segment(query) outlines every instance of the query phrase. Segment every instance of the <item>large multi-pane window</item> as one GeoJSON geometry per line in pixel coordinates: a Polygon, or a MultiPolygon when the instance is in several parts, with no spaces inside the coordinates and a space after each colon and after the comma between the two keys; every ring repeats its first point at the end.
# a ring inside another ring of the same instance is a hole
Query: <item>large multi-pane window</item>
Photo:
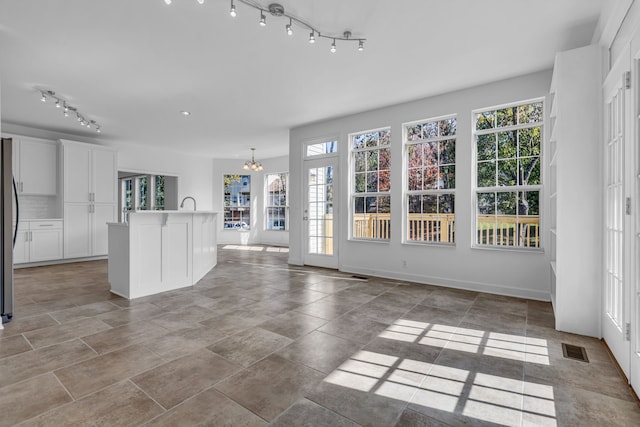
{"type": "Polygon", "coordinates": [[[250,216],[251,188],[249,175],[224,175],[224,228],[228,229],[249,230],[251,225],[250,216]]]}
{"type": "Polygon", "coordinates": [[[351,149],[352,184],[352,238],[359,239],[389,240],[391,227],[390,208],[390,160],[391,156],[390,141],[390,128],[385,128],[350,135],[351,149]]]}
{"type": "Polygon", "coordinates": [[[266,230],[288,230],[288,173],[274,173],[265,175],[266,197],[266,230]]]}
{"type": "Polygon", "coordinates": [[[480,246],[501,247],[536,248],[540,247],[540,196],[542,188],[541,163],[541,151],[543,135],[543,100],[536,100],[502,107],[485,110],[474,113],[474,133],[476,148],[476,244],[480,246]]]}
{"type": "Polygon", "coordinates": [[[447,117],[404,124],[406,171],[406,202],[406,242],[445,243],[454,243],[455,207],[455,171],[456,117],[447,117]]]}

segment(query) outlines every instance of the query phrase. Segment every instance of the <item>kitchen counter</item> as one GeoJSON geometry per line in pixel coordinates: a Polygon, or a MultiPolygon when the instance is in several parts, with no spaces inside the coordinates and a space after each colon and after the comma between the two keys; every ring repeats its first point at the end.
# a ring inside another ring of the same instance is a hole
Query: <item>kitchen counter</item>
{"type": "Polygon", "coordinates": [[[109,255],[108,276],[111,287],[111,292],[129,299],[133,299],[194,285],[217,264],[216,232],[217,212],[209,211],[181,211],[137,211],[129,213],[129,223],[108,223],[108,237],[109,255]]]}

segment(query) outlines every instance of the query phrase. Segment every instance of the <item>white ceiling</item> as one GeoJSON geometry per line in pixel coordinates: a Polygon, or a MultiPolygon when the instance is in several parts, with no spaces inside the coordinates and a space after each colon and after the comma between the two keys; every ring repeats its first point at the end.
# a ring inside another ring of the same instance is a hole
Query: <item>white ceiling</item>
{"type": "MultiPolygon", "coordinates": [[[[268,15],[266,28],[258,27],[259,12],[237,2],[238,17],[229,17],[229,0],[206,0],[203,6],[195,0],[174,0],[170,7],[161,0],[0,0],[0,73],[2,122],[92,137],[98,136],[48,104],[40,103],[36,87],[53,90],[102,126],[101,139],[170,149],[217,158],[249,157],[249,147],[257,147],[256,158],[267,158],[288,153],[288,129],[303,124],[455,90],[552,67],[555,52],[589,44],[604,0],[278,0],[288,12],[304,19],[325,33],[339,34],[350,29],[355,37],[367,37],[365,52],[358,53],[354,44],[339,44],[336,54],[329,53],[330,40],[308,45],[308,32],[299,27],[291,38],[284,33],[285,19],[268,15]],[[180,115],[181,109],[193,112],[188,118],[180,115]]],[[[267,7],[269,0],[254,0],[267,7]]]]}

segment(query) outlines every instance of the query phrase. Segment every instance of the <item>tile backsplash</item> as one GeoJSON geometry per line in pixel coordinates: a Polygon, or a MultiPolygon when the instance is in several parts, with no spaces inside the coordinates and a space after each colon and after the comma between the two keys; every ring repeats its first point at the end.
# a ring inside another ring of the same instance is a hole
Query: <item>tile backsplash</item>
{"type": "Polygon", "coordinates": [[[54,196],[43,196],[23,195],[19,197],[20,219],[46,219],[61,218],[60,212],[57,208],[57,198],[54,196]]]}

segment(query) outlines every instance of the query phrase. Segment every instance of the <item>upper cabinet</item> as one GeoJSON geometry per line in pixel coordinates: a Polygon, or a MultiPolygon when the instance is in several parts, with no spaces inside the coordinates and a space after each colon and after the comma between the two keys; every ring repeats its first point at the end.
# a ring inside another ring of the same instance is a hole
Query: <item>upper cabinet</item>
{"type": "Polygon", "coordinates": [[[58,172],[58,144],[53,141],[44,140],[19,136],[11,136],[13,143],[13,171],[18,191],[20,195],[41,195],[54,196],[57,194],[58,172]]]}
{"type": "Polygon", "coordinates": [[[62,141],[63,147],[64,182],[64,203],[73,203],[92,202],[99,203],[117,203],[117,154],[114,150],[89,144],[66,141],[62,141]]]}

